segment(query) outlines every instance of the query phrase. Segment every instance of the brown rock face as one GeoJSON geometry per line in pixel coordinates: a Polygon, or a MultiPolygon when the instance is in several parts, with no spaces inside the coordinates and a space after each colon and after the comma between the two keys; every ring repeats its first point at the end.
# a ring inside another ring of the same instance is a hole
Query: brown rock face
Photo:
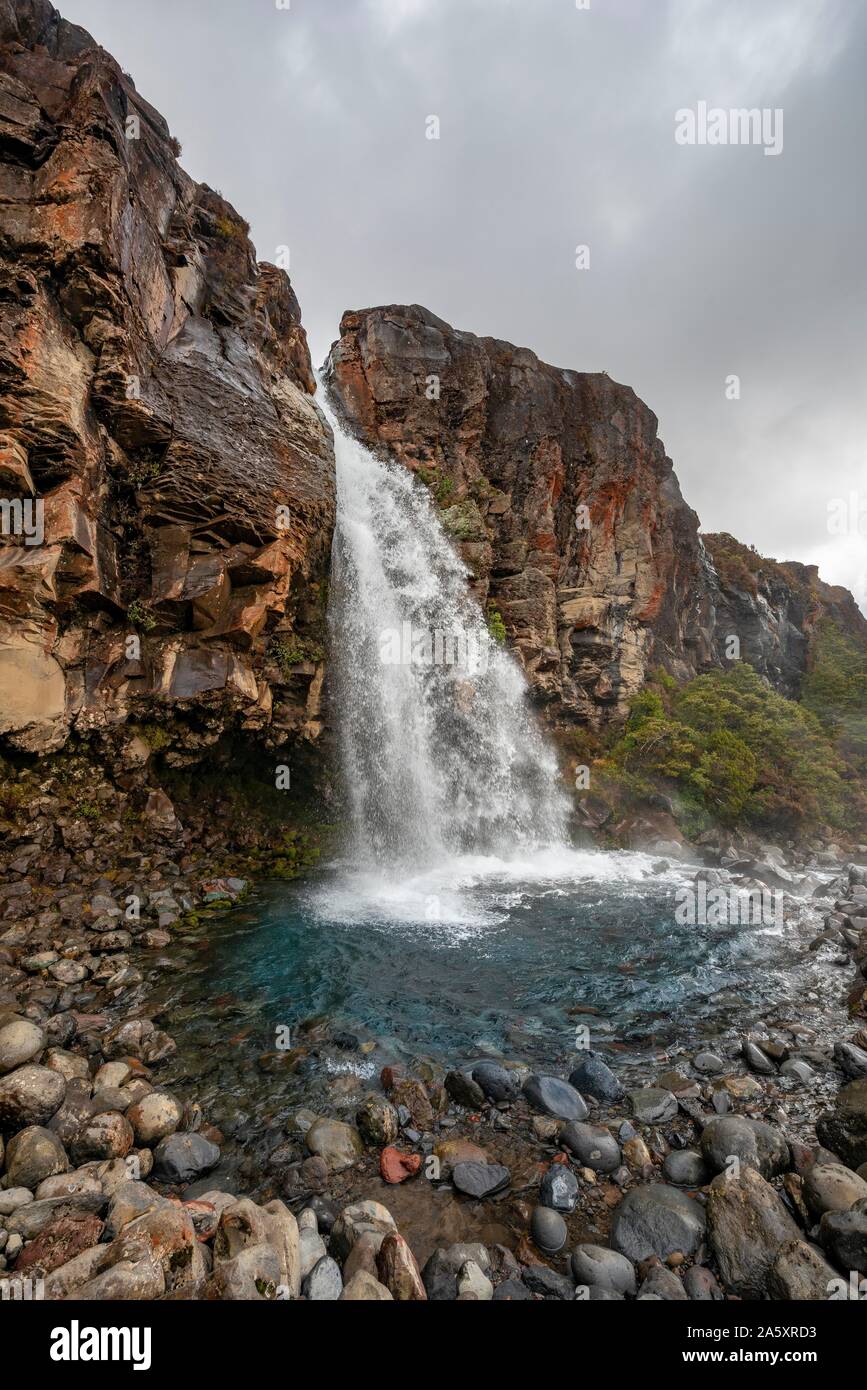
{"type": "Polygon", "coordinates": [[[330,390],[344,417],[367,445],[395,456],[430,486],[480,599],[495,606],[535,693],[554,725],[585,722],[595,728],[623,719],[648,670],[661,665],[680,681],[726,661],[728,636],[738,636],[741,656],[787,694],[795,694],[808,660],[810,629],[816,617],[828,611],[867,642],[867,626],[847,592],[829,588],[804,566],[767,563],[728,537],[699,537],[697,517],[685,503],[657,431],[657,419],[632,391],[602,375],[549,367],[528,350],[456,330],[416,304],[346,312],[326,369],[330,390]]]}
{"type": "Polygon", "coordinates": [[[706,582],[696,517],[683,502],[671,465],[657,436],[655,416],[631,391],[601,374],[584,374],[551,368],[526,349],[456,331],[417,305],[347,313],[329,360],[329,384],[344,414],[370,445],[386,448],[432,485],[444,508],[443,521],[459,547],[479,597],[496,605],[538,698],[553,705],[552,714],[600,725],[613,713],[623,715],[649,664],[663,662],[687,677],[709,653],[700,633],[706,582]]]}
{"type": "Polygon", "coordinates": [[[334,506],[331,436],[311,398],[314,384],[299,307],[286,275],[272,265],[257,265],[244,221],[220,195],[184,174],[166,123],[88,33],[62,20],[47,0],[0,4],[0,201],[3,205],[0,286],[4,327],[0,352],[0,733],[20,749],[42,752],[60,748],[72,732],[101,732],[155,710],[172,713],[177,731],[207,714],[207,745],[227,729],[241,727],[272,744],[318,734],[322,655],[318,643],[334,506]]]}

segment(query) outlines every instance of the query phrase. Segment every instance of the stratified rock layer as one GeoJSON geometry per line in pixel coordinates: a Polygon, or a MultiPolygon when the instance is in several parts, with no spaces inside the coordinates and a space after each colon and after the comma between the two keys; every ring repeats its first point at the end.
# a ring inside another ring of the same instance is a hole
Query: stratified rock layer
{"type": "Polygon", "coordinates": [[[9,502],[0,552],[0,730],[15,747],[42,753],[62,747],[72,731],[98,734],[153,712],[172,716],[171,734],[193,759],[228,729],[240,727],[272,743],[318,734],[323,592],[335,508],[331,435],[312,399],[314,382],[297,300],[283,271],[256,261],[244,221],[220,195],[184,174],[166,123],[87,32],[61,19],[46,0],[0,4],[0,294],[4,323],[0,365],[0,495],[9,502]],[[39,503],[44,537],[22,533],[30,503],[39,503]]]}

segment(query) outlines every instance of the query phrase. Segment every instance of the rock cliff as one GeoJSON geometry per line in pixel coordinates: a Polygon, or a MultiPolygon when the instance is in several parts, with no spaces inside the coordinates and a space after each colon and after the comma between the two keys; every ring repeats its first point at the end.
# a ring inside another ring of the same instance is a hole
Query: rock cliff
{"type": "Polygon", "coordinates": [[[270,746],[319,735],[325,586],[335,506],[331,434],[312,399],[315,386],[298,303],[285,272],[256,261],[245,223],[220,194],[188,177],[177,162],[180,149],[161,116],[137,93],[131,79],[85,31],[61,19],[47,0],[7,0],[0,4],[0,295],[4,324],[0,363],[0,493],[4,505],[0,555],[0,732],[13,748],[41,754],[63,748],[72,733],[89,736],[134,765],[149,755],[134,726],[156,720],[166,758],[179,764],[195,761],[224,734],[236,731],[270,746]]]}
{"type": "Polygon", "coordinates": [[[400,460],[430,486],[480,599],[501,615],[510,641],[552,723],[567,726],[580,721],[596,729],[625,717],[631,697],[657,665],[681,681],[731,658],[730,637],[738,637],[740,654],[788,695],[796,694],[809,659],[811,633],[819,617],[830,612],[867,644],[867,625],[848,592],[821,584],[814,569],[765,561],[729,537],[700,537],[697,516],[686,504],[658,434],[656,418],[631,390],[602,374],[580,373],[548,366],[528,350],[456,330],[418,305],[381,307],[345,314],[327,365],[328,386],[345,418],[367,444],[400,460]]]}

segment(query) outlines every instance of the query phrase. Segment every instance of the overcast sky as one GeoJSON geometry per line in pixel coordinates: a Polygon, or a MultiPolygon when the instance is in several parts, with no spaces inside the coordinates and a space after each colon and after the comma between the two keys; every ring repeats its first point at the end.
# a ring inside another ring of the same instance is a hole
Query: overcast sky
{"type": "Polygon", "coordinates": [[[825,578],[851,587],[867,612],[867,518],[858,526],[857,504],[867,505],[867,135],[867,4],[862,0],[592,0],[585,11],[572,0],[294,0],[283,10],[276,0],[67,0],[59,8],[114,53],[183,144],[183,167],[225,194],[248,221],[261,259],[285,245],[317,366],[336,335],[342,310],[386,303],[420,302],[457,327],[531,347],[546,361],[581,370],[602,370],[632,386],[654,411],[685,495],[707,530],[727,530],[769,555],[818,563],[825,578]],[[760,145],[677,144],[675,111],[707,106],[783,109],[783,152],[767,156],[760,145]],[[855,495],[845,535],[828,534],[828,503],[855,495]],[[590,246],[590,269],[576,269],[576,246],[590,246]],[[726,399],[726,378],[740,377],[740,399],[726,399]],[[431,115],[439,117],[440,140],[425,138],[431,115]]]}

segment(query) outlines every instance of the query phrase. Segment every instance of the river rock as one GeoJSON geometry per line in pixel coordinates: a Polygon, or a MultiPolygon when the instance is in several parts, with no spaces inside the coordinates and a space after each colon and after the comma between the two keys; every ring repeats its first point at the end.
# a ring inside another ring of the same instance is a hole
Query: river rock
{"type": "Polygon", "coordinates": [[[420,1132],[429,1132],[434,1126],[434,1112],[427,1090],[420,1080],[413,1078],[403,1078],[396,1081],[390,1092],[390,1101],[400,1113],[401,1107],[408,1111],[412,1126],[420,1132]]]}
{"type": "Polygon", "coordinates": [[[152,1091],[126,1110],[126,1117],[133,1129],[136,1144],[145,1147],[153,1147],[161,1140],[174,1133],[179,1127],[183,1118],[183,1108],[179,1101],[166,1092],[152,1091]]]}
{"type": "Polygon", "coordinates": [[[669,1091],[655,1087],[649,1087],[629,1092],[629,1098],[634,1114],[639,1121],[646,1124],[658,1124],[674,1118],[678,1111],[678,1103],[676,1097],[669,1091]]]}
{"type": "Polygon", "coordinates": [[[65,1079],[59,1074],[45,1067],[33,1064],[22,1066],[0,1078],[0,1129],[7,1131],[16,1131],[26,1126],[45,1126],[62,1104],[67,1086],[65,1079]]]}
{"type": "Polygon", "coordinates": [[[614,1211],[610,1236],[611,1247],[636,1263],[656,1254],[663,1261],[676,1251],[688,1256],[695,1253],[705,1234],[705,1213],[701,1205],[681,1191],[659,1184],[651,1184],[633,1189],[624,1197],[614,1211]]]}
{"type": "Polygon", "coordinates": [[[867,1161],[867,1076],[848,1083],[838,1092],[833,1110],[823,1113],[815,1125],[820,1142],[840,1157],[845,1164],[854,1169],[867,1161]]]}
{"type": "Polygon", "coordinates": [[[345,1286],[340,1296],[341,1301],[393,1301],[393,1296],[387,1288],[371,1275],[365,1271],[358,1271],[345,1286]]]}
{"type": "Polygon", "coordinates": [[[213,1168],[219,1162],[220,1152],[218,1146],[197,1133],[175,1133],[159,1141],[154,1151],[154,1176],[167,1183],[184,1184],[192,1182],[213,1168]]]}
{"type": "Polygon", "coordinates": [[[363,1233],[370,1232],[384,1236],[396,1230],[394,1219],[385,1207],[374,1201],[362,1201],[346,1207],[340,1214],[332,1229],[330,1246],[331,1252],[339,1261],[345,1261],[356,1242],[363,1233]]]}
{"type": "Polygon", "coordinates": [[[800,1239],[792,1239],[784,1243],[776,1253],[768,1278],[768,1289],[773,1298],[792,1301],[812,1300],[821,1301],[827,1300],[837,1273],[816,1247],[800,1239]]]}
{"type": "Polygon", "coordinates": [[[310,1152],[324,1158],[331,1172],[339,1172],[353,1165],[363,1153],[363,1146],[357,1130],[349,1125],[337,1120],[320,1118],[307,1130],[305,1141],[310,1152]]]}
{"type": "Polygon", "coordinates": [[[746,1039],[742,1045],[742,1054],[749,1068],[756,1073],[764,1075],[773,1075],[776,1071],[775,1064],[760,1047],[746,1039]]]}
{"type": "Polygon", "coordinates": [[[470,1260],[462,1266],[457,1279],[457,1298],[462,1301],[491,1301],[493,1297],[494,1287],[492,1283],[474,1261],[470,1260]]]}
{"type": "Polygon", "coordinates": [[[684,1287],[690,1300],[695,1301],[723,1301],[724,1295],[712,1271],[702,1266],[692,1266],[684,1275],[684,1287]]]}
{"type": "Polygon", "coordinates": [[[473,1067],[471,1076],[489,1100],[496,1102],[511,1102],[518,1096],[519,1088],[515,1076],[505,1068],[493,1062],[484,1061],[478,1063],[473,1067]]]}
{"type": "Polygon", "coordinates": [[[833,1052],[834,1060],[846,1076],[852,1079],[867,1077],[867,1051],[851,1043],[837,1041],[834,1045],[833,1052]]]}
{"type": "Polygon", "coordinates": [[[497,1164],[470,1162],[460,1162],[453,1167],[451,1177],[454,1187],[463,1194],[477,1199],[484,1199],[504,1190],[511,1182],[511,1173],[507,1167],[497,1164]]]}
{"type": "Polygon", "coordinates": [[[691,1150],[672,1150],[666,1157],[663,1164],[663,1173],[668,1181],[678,1186],[691,1187],[702,1187],[709,1181],[710,1175],[701,1154],[691,1150]]]}
{"type": "Polygon", "coordinates": [[[739,1115],[726,1115],[712,1118],[704,1128],[701,1139],[701,1153],[712,1174],[723,1173],[732,1157],[738,1158],[741,1164],[753,1168],[765,1178],[771,1178],[787,1170],[791,1161],[787,1142],[779,1132],[763,1122],[739,1115]]]}
{"type": "Polygon", "coordinates": [[[540,1183],[539,1201],[541,1205],[560,1212],[570,1212],[574,1210],[578,1198],[579,1186],[577,1178],[564,1164],[554,1163],[547,1170],[540,1183]]]}
{"type": "Polygon", "coordinates": [[[47,1225],[20,1253],[15,1264],[16,1275],[21,1275],[32,1269],[38,1269],[43,1275],[47,1275],[98,1243],[103,1230],[103,1221],[96,1214],[84,1212],[62,1216],[47,1225]]]}
{"type": "Polygon", "coordinates": [[[713,1053],[705,1051],[696,1055],[693,1060],[693,1066],[701,1073],[705,1075],[717,1075],[721,1073],[725,1070],[725,1064],[723,1060],[713,1053]]]}
{"type": "Polygon", "coordinates": [[[455,1103],[472,1110],[477,1110],[484,1104],[485,1094],[480,1085],[467,1073],[457,1070],[452,1070],[446,1074],[444,1083],[447,1094],[455,1103]]]}
{"type": "Polygon", "coordinates": [[[522,1281],[531,1292],[551,1301],[572,1301],[575,1296],[575,1288],[571,1280],[543,1264],[529,1264],[522,1272],[522,1281]]]}
{"type": "Polygon", "coordinates": [[[45,1036],[42,1030],[31,1021],[23,1018],[14,1018],[0,1028],[0,1074],[5,1074],[31,1061],[41,1052],[45,1045],[45,1036]]]}
{"type": "Polygon", "coordinates": [[[34,1193],[28,1188],[12,1186],[4,1190],[0,1187],[0,1218],[8,1217],[14,1213],[23,1206],[33,1203],[34,1193]]]}
{"type": "Polygon", "coordinates": [[[688,1301],[689,1296],[682,1282],[673,1271],[661,1265],[655,1265],[649,1272],[643,1281],[638,1292],[638,1300],[644,1300],[651,1299],[665,1301],[688,1301]]]}
{"type": "Polygon", "coordinates": [[[531,1219],[530,1234],[537,1247],[546,1254],[557,1254],[566,1243],[568,1232],[566,1224],[558,1212],[541,1205],[534,1208],[531,1219]]]}
{"type": "Polygon", "coordinates": [[[819,1239],[823,1247],[830,1252],[842,1270],[853,1270],[867,1275],[867,1203],[859,1202],[848,1212],[828,1212],[821,1218],[819,1239]]]}
{"type": "Polygon", "coordinates": [[[300,1277],[303,1282],[316,1266],[327,1254],[325,1243],[315,1228],[304,1227],[299,1230],[299,1251],[300,1277]]]}
{"type": "Polygon", "coordinates": [[[488,1163],[489,1157],[484,1149],[469,1140],[458,1138],[439,1141],[434,1148],[434,1156],[438,1159],[440,1166],[440,1176],[444,1179],[448,1179],[456,1163],[465,1162],[488,1163]]]}
{"type": "Polygon", "coordinates": [[[399,1131],[399,1122],[396,1107],[385,1098],[373,1093],[364,1098],[361,1106],[356,1113],[356,1125],[364,1142],[373,1148],[381,1148],[395,1144],[399,1131]]]}
{"type": "Polygon", "coordinates": [[[37,1126],[31,1126],[17,1133],[8,1143],[6,1154],[6,1180],[11,1187],[22,1187],[34,1190],[45,1178],[68,1171],[69,1163],[64,1147],[56,1135],[51,1130],[37,1126]]]}
{"type": "Polygon", "coordinates": [[[79,1130],[71,1144],[70,1155],[76,1165],[91,1161],[126,1157],[133,1145],[134,1137],[132,1128],[125,1116],[117,1112],[105,1111],[90,1117],[79,1130]]]}
{"type": "Polygon", "coordinates": [[[625,1296],[634,1296],[636,1289],[636,1276],[632,1262],[617,1251],[593,1244],[583,1244],[576,1247],[571,1257],[571,1268],[577,1285],[604,1287],[625,1296]]]}
{"type": "Polygon", "coordinates": [[[578,1159],[581,1165],[599,1173],[611,1173],[621,1165],[621,1148],[606,1127],[574,1122],[561,1126],[559,1134],[560,1143],[578,1159]]]}
{"type": "Polygon", "coordinates": [[[770,1296],[770,1275],[777,1253],[784,1242],[801,1238],[800,1232],[776,1192],[753,1167],[744,1166],[738,1178],[727,1178],[723,1173],[716,1177],[710,1187],[707,1208],[709,1238],[726,1288],[742,1297],[753,1299],[770,1296]]]}
{"type": "Polygon", "coordinates": [[[589,1113],[583,1098],[577,1090],[567,1082],[558,1077],[535,1074],[528,1078],[523,1087],[523,1094],[531,1105],[540,1112],[568,1121],[584,1121],[589,1113]]]}
{"type": "Polygon", "coordinates": [[[379,1279],[397,1301],[427,1301],[427,1294],[418,1266],[406,1240],[397,1231],[386,1234],[377,1254],[377,1267],[379,1279]]]}
{"type": "Polygon", "coordinates": [[[343,1292],[343,1282],[340,1269],[336,1262],[326,1254],[314,1267],[304,1281],[302,1288],[305,1297],[310,1301],[335,1301],[340,1299],[343,1292]]]}
{"type": "Polygon", "coordinates": [[[840,1164],[816,1163],[805,1174],[803,1185],[804,1196],[811,1209],[818,1218],[827,1212],[846,1212],[857,1202],[867,1197],[867,1183],[850,1169],[840,1164]]]}
{"type": "Polygon", "coordinates": [[[421,1156],[417,1154],[404,1153],[393,1147],[386,1147],[380,1155],[380,1173],[384,1181],[392,1185],[397,1185],[419,1172],[422,1161],[421,1156]]]}
{"type": "Polygon", "coordinates": [[[618,1102],[624,1098],[625,1090],[615,1074],[600,1056],[589,1049],[569,1076],[569,1083],[578,1092],[603,1101],[618,1102]]]}

